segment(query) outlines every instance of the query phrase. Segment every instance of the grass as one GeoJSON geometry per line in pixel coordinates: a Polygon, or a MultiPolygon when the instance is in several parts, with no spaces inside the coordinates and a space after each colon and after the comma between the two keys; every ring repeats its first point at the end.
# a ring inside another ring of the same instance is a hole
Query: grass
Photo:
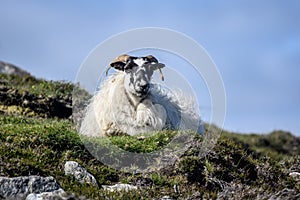
{"type": "MultiPolygon", "coordinates": [[[[286,167],[270,159],[266,161],[265,155],[258,158],[256,152],[244,149],[242,144],[223,136],[218,142],[213,151],[204,158],[197,157],[197,149],[185,155],[177,162],[165,169],[143,174],[131,174],[116,170],[104,165],[96,159],[86,150],[71,121],[66,119],[55,119],[33,118],[18,116],[0,115],[0,176],[14,177],[18,176],[31,175],[54,176],[65,190],[78,196],[82,195],[94,199],[102,199],[108,197],[115,199],[138,199],[142,196],[146,199],[160,196],[169,195],[175,198],[186,198],[201,190],[201,197],[213,197],[227,184],[234,182],[245,184],[255,188],[264,186],[266,191],[271,191],[275,188],[282,188],[286,187],[300,190],[299,184],[289,177],[286,172],[287,168],[299,166],[299,161],[297,157],[289,156],[285,162],[286,167]],[[78,162],[94,175],[100,184],[109,184],[120,182],[147,186],[137,191],[127,192],[115,192],[111,193],[88,185],[82,185],[71,177],[63,174],[64,163],[70,159],[78,162]],[[174,184],[180,188],[181,194],[174,193],[174,184]]],[[[170,141],[174,132],[162,132],[142,140],[128,136],[117,136],[109,138],[114,144],[127,150],[135,152],[148,152],[157,150],[170,141]],[[158,143],[160,140],[165,142],[158,143]]]]}
{"type": "Polygon", "coordinates": [[[124,150],[131,152],[140,153],[148,153],[153,152],[159,150],[170,142],[171,142],[173,138],[177,133],[176,131],[168,131],[164,130],[166,131],[162,131],[155,134],[149,134],[143,138],[139,135],[135,136],[123,135],[125,136],[111,137],[109,138],[112,143],[113,144],[124,150]]]}
{"type": "MultiPolygon", "coordinates": [[[[288,197],[291,198],[300,192],[300,182],[287,175],[292,171],[300,171],[300,142],[298,138],[287,132],[277,131],[264,135],[253,134],[249,135],[232,133],[224,131],[214,148],[209,151],[205,157],[199,157],[199,147],[202,141],[202,137],[198,136],[194,138],[192,146],[180,157],[173,163],[160,170],[144,173],[129,173],[117,170],[105,165],[95,158],[86,148],[86,141],[97,145],[105,140],[79,137],[73,122],[65,116],[56,115],[61,109],[53,111],[49,99],[64,101],[66,105],[70,103],[73,86],[69,83],[40,80],[32,77],[20,77],[4,75],[0,75],[0,130],[0,176],[13,177],[31,175],[54,176],[65,191],[76,194],[77,198],[82,195],[90,199],[155,199],[168,195],[175,199],[186,199],[190,198],[199,199],[216,199],[224,194],[226,197],[250,199],[256,198],[269,199],[271,195],[278,194],[285,189],[289,189],[288,197]],[[64,175],[64,163],[71,160],[76,161],[94,175],[99,184],[127,183],[139,186],[139,190],[127,192],[109,192],[99,188],[77,182],[73,177],[64,175]],[[24,105],[24,99],[32,97],[32,106],[24,105]],[[234,193],[229,193],[230,189],[234,190],[234,193]],[[175,185],[176,187],[179,192],[174,191],[175,185]]],[[[128,152],[139,153],[146,153],[155,152],[165,147],[177,136],[178,132],[165,130],[154,134],[149,134],[145,139],[138,136],[114,136],[107,138],[112,144],[128,152]]],[[[210,131],[218,131],[217,128],[210,131]]]]}
{"type": "Polygon", "coordinates": [[[260,135],[258,134],[234,134],[224,131],[222,137],[225,138],[229,138],[237,143],[240,143],[243,147],[253,151],[260,155],[265,155],[269,156],[278,161],[288,156],[295,156],[300,155],[300,138],[293,135],[289,132],[277,130],[267,134],[260,135]]]}
{"type": "Polygon", "coordinates": [[[38,79],[34,77],[30,76],[26,76],[22,77],[14,75],[0,74],[0,80],[1,80],[0,84],[3,85],[8,86],[6,90],[12,89],[16,91],[21,94],[29,93],[33,95],[38,95],[59,98],[68,98],[72,93],[73,87],[75,86],[71,83],[62,81],[47,81],[42,79],[38,79]]]}
{"type": "Polygon", "coordinates": [[[71,83],[55,81],[48,81],[37,79],[31,76],[22,77],[11,75],[0,74],[0,113],[17,113],[26,116],[54,117],[67,118],[72,115],[72,92],[74,87],[71,83]]]}

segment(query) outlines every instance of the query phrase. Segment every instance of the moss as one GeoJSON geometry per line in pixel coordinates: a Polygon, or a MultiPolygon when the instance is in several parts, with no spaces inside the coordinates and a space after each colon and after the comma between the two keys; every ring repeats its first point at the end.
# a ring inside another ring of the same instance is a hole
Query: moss
{"type": "Polygon", "coordinates": [[[168,178],[165,176],[158,174],[160,173],[155,172],[151,174],[150,173],[150,178],[152,181],[154,185],[159,186],[164,186],[169,185],[168,178]]]}
{"type": "Polygon", "coordinates": [[[111,135],[110,140],[112,143],[120,148],[130,152],[143,153],[148,153],[159,150],[160,149],[170,142],[176,134],[176,131],[162,131],[155,134],[144,134],[143,137],[139,136],[140,135],[134,136],[125,135],[123,136],[112,136],[111,135]]]}
{"type": "Polygon", "coordinates": [[[20,106],[13,105],[9,106],[3,105],[0,104],[0,112],[9,114],[10,115],[20,115],[29,117],[33,117],[38,115],[38,114],[34,112],[34,111],[29,108],[25,108],[20,106]]]}
{"type": "Polygon", "coordinates": [[[187,175],[187,180],[190,182],[198,182],[202,183],[205,182],[205,177],[206,179],[204,172],[204,165],[198,157],[192,156],[188,156],[190,157],[185,157],[181,160],[182,168],[183,172],[187,175]]]}
{"type": "Polygon", "coordinates": [[[218,140],[218,143],[215,148],[217,155],[218,156],[212,160],[218,165],[216,165],[214,173],[216,177],[227,182],[233,181],[234,179],[238,179],[242,182],[249,183],[257,179],[257,173],[256,164],[250,152],[246,151],[242,148],[242,145],[238,144],[231,140],[226,139],[218,140]]]}

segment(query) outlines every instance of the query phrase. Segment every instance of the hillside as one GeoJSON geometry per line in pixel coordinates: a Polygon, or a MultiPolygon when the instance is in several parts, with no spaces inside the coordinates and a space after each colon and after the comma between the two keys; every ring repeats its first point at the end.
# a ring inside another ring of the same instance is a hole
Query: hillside
{"type": "MultiPolygon", "coordinates": [[[[199,150],[196,146],[201,145],[201,136],[196,137],[194,143],[188,151],[173,164],[162,170],[149,173],[138,173],[134,174],[118,171],[103,164],[88,152],[78,135],[72,117],[72,98],[73,84],[67,82],[47,81],[33,77],[28,73],[1,73],[0,78],[0,177],[14,177],[34,175],[54,177],[62,188],[69,194],[69,199],[277,199],[300,199],[300,138],[284,131],[276,131],[264,135],[254,134],[248,135],[228,132],[224,130],[215,147],[203,158],[198,158],[199,150]],[[76,161],[95,177],[99,187],[89,184],[82,184],[73,177],[64,174],[64,166],[67,161],[76,161]],[[104,185],[111,185],[117,183],[127,183],[139,189],[127,191],[109,191],[104,189],[104,185]]],[[[151,152],[167,144],[175,133],[171,131],[166,131],[158,134],[147,140],[141,140],[136,137],[124,136],[111,137],[110,140],[119,147],[131,152],[151,152]]],[[[215,126],[210,132],[219,130],[215,126]]],[[[0,199],[2,193],[0,185],[0,199]]]]}

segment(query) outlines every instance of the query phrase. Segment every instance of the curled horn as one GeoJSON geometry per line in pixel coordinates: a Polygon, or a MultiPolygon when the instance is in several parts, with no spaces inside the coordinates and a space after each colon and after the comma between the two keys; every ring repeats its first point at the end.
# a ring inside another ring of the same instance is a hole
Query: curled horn
{"type": "MultiPolygon", "coordinates": [[[[158,60],[153,56],[151,55],[147,55],[149,56],[145,56],[151,61],[149,62],[158,64],[158,60]]],[[[159,71],[160,75],[160,79],[163,81],[164,81],[164,77],[161,69],[164,65],[160,66],[157,67],[157,68],[159,71]]]]}
{"type": "Polygon", "coordinates": [[[154,56],[150,55],[147,55],[149,56],[145,56],[150,60],[151,64],[152,62],[157,63],[158,63],[158,61],[154,56]]]}
{"type": "MultiPolygon", "coordinates": [[[[118,63],[124,63],[124,64],[129,60],[130,56],[126,54],[122,54],[124,55],[121,55],[115,58],[109,65],[106,70],[106,76],[108,75],[108,71],[109,71],[111,67],[113,67],[117,69],[119,69],[114,66],[118,63]]],[[[127,66],[125,65],[123,68],[124,68],[127,66]]]]}
{"type": "Polygon", "coordinates": [[[158,68],[160,75],[161,80],[164,81],[164,77],[162,72],[161,69],[162,68],[158,68]]]}

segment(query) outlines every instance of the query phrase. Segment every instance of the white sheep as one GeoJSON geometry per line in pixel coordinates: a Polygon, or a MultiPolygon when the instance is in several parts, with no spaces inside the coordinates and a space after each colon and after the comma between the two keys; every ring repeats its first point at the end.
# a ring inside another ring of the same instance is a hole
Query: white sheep
{"type": "Polygon", "coordinates": [[[152,56],[140,57],[136,57],[125,55],[121,55],[113,61],[107,71],[112,67],[120,71],[108,77],[100,86],[99,90],[91,100],[86,110],[85,116],[81,124],[80,133],[87,136],[101,136],[123,134],[135,135],[139,133],[158,131],[166,128],[174,130],[174,129],[195,130],[203,134],[204,130],[202,123],[199,116],[195,111],[195,105],[193,99],[188,99],[181,93],[177,92],[173,92],[165,88],[158,84],[150,82],[154,71],[159,70],[162,80],[164,79],[161,70],[165,65],[158,62],[156,58],[152,56]]]}

